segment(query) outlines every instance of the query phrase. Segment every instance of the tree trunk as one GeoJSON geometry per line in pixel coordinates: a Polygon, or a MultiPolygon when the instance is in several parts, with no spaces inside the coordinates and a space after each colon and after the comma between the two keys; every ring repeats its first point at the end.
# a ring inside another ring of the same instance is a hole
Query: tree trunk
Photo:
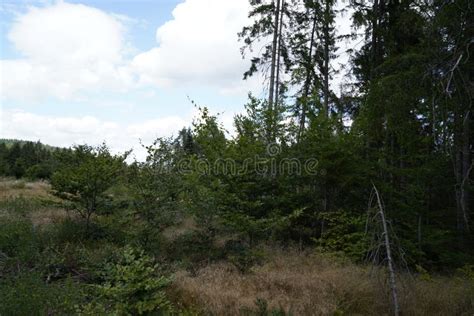
{"type": "Polygon", "coordinates": [[[470,174],[472,170],[472,165],[470,153],[470,111],[467,111],[463,118],[462,114],[457,116],[457,127],[455,134],[455,159],[454,164],[456,180],[456,189],[457,223],[457,230],[461,236],[470,231],[469,200],[470,200],[469,183],[470,174]]]}
{"type": "Polygon", "coordinates": [[[462,178],[460,186],[461,194],[460,199],[462,214],[465,230],[466,232],[470,232],[469,203],[470,199],[469,184],[470,173],[472,168],[472,164],[470,154],[470,111],[467,111],[463,120],[463,129],[462,138],[463,142],[462,147],[462,178]]]}
{"type": "Polygon", "coordinates": [[[282,32],[283,10],[284,4],[284,0],[280,0],[282,1],[281,6],[279,19],[278,26],[279,24],[278,35],[277,48],[276,69],[275,91],[275,105],[277,108],[279,101],[279,93],[280,95],[279,86],[280,65],[281,53],[282,32]]]}
{"type": "Polygon", "coordinates": [[[323,77],[324,83],[324,101],[323,106],[325,115],[329,118],[329,58],[330,60],[329,51],[330,42],[329,25],[329,19],[330,11],[329,0],[325,1],[324,24],[324,28],[323,26],[324,34],[324,79],[323,77]]]}
{"type": "Polygon", "coordinates": [[[312,28],[310,40],[310,44],[308,56],[308,60],[306,62],[306,79],[305,79],[303,95],[300,102],[301,104],[301,110],[299,127],[297,141],[299,141],[304,130],[306,118],[307,105],[309,94],[309,88],[311,83],[312,65],[313,65],[312,60],[314,41],[314,37],[316,29],[317,19],[317,12],[315,8],[312,28]]]}
{"type": "Polygon", "coordinates": [[[418,214],[417,235],[417,238],[418,246],[419,250],[421,250],[422,234],[422,230],[421,232],[422,226],[422,215],[420,214],[418,214]]]}
{"type": "Polygon", "coordinates": [[[269,107],[271,111],[273,107],[274,95],[275,83],[276,63],[276,59],[278,40],[280,9],[280,0],[274,0],[274,6],[276,1],[274,16],[275,22],[273,33],[272,51],[271,64],[270,74],[269,97],[269,107]]]}
{"type": "MultiPolygon", "coordinates": [[[[274,109],[272,113],[272,118],[273,122],[272,125],[276,125],[277,120],[277,116],[279,112],[279,97],[280,93],[279,89],[280,77],[280,66],[281,50],[282,34],[283,8],[284,4],[284,0],[280,0],[282,1],[281,5],[278,26],[279,24],[278,35],[277,47],[276,70],[275,90],[274,105],[274,109]]],[[[273,126],[274,135],[272,135],[272,140],[276,139],[276,126],[273,126]]]]}
{"type": "Polygon", "coordinates": [[[375,68],[381,64],[383,56],[382,55],[380,36],[379,26],[380,18],[383,13],[384,7],[384,1],[374,0],[372,7],[372,17],[371,21],[372,25],[371,44],[371,59],[370,76],[370,80],[373,80],[375,76],[375,68]]]}
{"type": "Polygon", "coordinates": [[[280,7],[280,1],[282,0],[274,0],[275,11],[274,16],[275,23],[273,32],[272,51],[271,61],[270,76],[269,90],[268,105],[268,111],[270,115],[268,124],[267,129],[267,139],[270,143],[274,141],[273,137],[274,121],[274,100],[275,84],[276,66],[277,52],[279,29],[280,7]],[[275,6],[275,1],[277,2],[275,6]]]}
{"type": "Polygon", "coordinates": [[[87,211],[86,220],[86,234],[88,234],[90,229],[90,218],[92,214],[92,212],[91,211],[87,211]]]}

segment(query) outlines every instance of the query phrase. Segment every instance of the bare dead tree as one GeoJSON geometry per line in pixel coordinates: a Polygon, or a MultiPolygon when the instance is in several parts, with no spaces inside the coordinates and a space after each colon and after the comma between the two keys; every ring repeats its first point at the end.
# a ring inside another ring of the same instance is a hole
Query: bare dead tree
{"type": "Polygon", "coordinates": [[[388,222],[381,197],[375,185],[373,185],[373,189],[369,203],[368,213],[366,225],[366,233],[368,232],[370,223],[374,223],[377,228],[381,229],[381,234],[377,238],[375,246],[371,250],[374,261],[379,256],[382,246],[384,247],[389,277],[389,283],[391,294],[394,313],[395,316],[400,315],[400,307],[399,305],[397,287],[394,260],[392,254],[390,235],[388,227],[388,222]]]}

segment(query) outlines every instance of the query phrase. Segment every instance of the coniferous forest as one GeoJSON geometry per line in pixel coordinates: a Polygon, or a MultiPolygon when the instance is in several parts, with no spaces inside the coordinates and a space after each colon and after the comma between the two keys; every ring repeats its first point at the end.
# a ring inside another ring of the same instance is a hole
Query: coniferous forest
{"type": "Polygon", "coordinates": [[[205,106],[192,103],[200,112],[191,125],[180,130],[176,135],[146,145],[146,160],[133,160],[131,152],[115,153],[106,145],[76,145],[68,149],[47,146],[35,141],[0,140],[0,315],[196,315],[471,315],[474,311],[473,122],[472,118],[474,13],[474,4],[468,0],[366,0],[250,0],[252,24],[243,25],[238,37],[249,66],[243,78],[262,77],[263,98],[250,94],[241,114],[234,116],[234,134],[224,130],[219,113],[212,113],[205,106]],[[337,35],[335,18],[344,13],[352,24],[352,34],[337,35]],[[345,67],[335,67],[341,54],[351,55],[345,67]],[[347,42],[356,43],[346,51],[341,47],[347,42]]]}

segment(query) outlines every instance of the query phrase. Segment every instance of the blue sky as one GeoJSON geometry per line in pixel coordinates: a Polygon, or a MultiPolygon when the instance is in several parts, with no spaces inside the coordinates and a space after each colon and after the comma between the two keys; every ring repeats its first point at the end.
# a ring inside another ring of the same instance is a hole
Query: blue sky
{"type": "MultiPolygon", "coordinates": [[[[261,76],[244,82],[241,75],[248,69],[249,59],[242,59],[237,33],[250,22],[248,18],[249,5],[247,0],[29,0],[2,0],[0,4],[0,138],[16,138],[43,142],[55,146],[69,146],[82,143],[97,144],[106,141],[114,151],[135,150],[138,158],[143,160],[144,152],[140,149],[139,140],[148,145],[157,137],[173,135],[184,126],[189,126],[196,115],[191,99],[201,106],[206,106],[214,113],[221,113],[220,119],[225,128],[232,131],[233,116],[243,111],[248,92],[263,98],[265,90],[261,76]]],[[[349,18],[339,17],[336,28],[340,34],[349,32],[349,18]]],[[[347,57],[342,56],[336,62],[347,63],[347,57]]]]}
{"type": "Polygon", "coordinates": [[[263,89],[257,79],[246,82],[242,81],[242,75],[249,63],[241,58],[236,34],[247,22],[248,0],[167,0],[153,1],[149,0],[43,1],[7,1],[0,3],[1,32],[0,69],[1,137],[40,140],[51,145],[64,146],[85,142],[94,144],[106,140],[115,151],[138,148],[138,141],[151,142],[155,137],[171,135],[182,127],[190,124],[196,112],[189,99],[222,114],[221,120],[226,128],[231,129],[233,115],[242,111],[249,90],[261,95],[263,89]]]}

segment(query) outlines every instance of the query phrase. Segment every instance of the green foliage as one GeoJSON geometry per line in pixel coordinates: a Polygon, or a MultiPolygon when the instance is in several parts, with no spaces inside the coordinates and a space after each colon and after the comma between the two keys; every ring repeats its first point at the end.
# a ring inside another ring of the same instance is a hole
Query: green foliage
{"type": "Polygon", "coordinates": [[[106,233],[102,227],[96,223],[92,223],[88,225],[84,222],[75,220],[74,219],[66,218],[60,222],[55,225],[49,232],[49,237],[53,239],[57,244],[64,243],[73,243],[81,241],[83,242],[90,241],[96,241],[100,239],[105,238],[106,233]]]}
{"type": "Polygon", "coordinates": [[[199,231],[190,231],[179,236],[170,242],[166,244],[165,251],[166,257],[178,263],[182,267],[193,272],[195,271],[200,267],[210,262],[214,262],[225,257],[223,251],[215,246],[212,239],[209,235],[199,231]]]}
{"type": "Polygon", "coordinates": [[[32,264],[38,257],[39,253],[39,237],[31,222],[26,219],[18,219],[0,218],[0,225],[2,228],[0,231],[0,274],[3,269],[7,270],[12,269],[16,265],[32,264]]]}
{"type": "Polygon", "coordinates": [[[364,231],[365,223],[366,219],[362,216],[352,215],[342,211],[333,212],[321,213],[320,216],[323,225],[321,237],[316,239],[315,239],[317,246],[322,248],[323,250],[331,252],[342,252],[349,257],[355,260],[363,260],[368,250],[369,240],[364,231]]]}
{"type": "MultiPolygon", "coordinates": [[[[266,44],[252,60],[245,78],[269,66],[282,75],[277,81],[278,101],[273,103],[250,95],[244,113],[234,117],[235,134],[230,140],[217,116],[204,107],[190,128],[181,129],[177,138],[158,139],[148,147],[146,161],[126,164],[127,153],[114,156],[105,144],[95,147],[85,145],[67,149],[52,148],[38,143],[0,139],[0,175],[19,178],[50,179],[55,194],[63,199],[62,207],[77,212],[85,221],[72,217],[47,224],[35,224],[34,211],[44,210],[46,201],[22,198],[0,198],[0,314],[70,314],[74,311],[83,314],[151,314],[171,312],[171,306],[164,292],[170,281],[161,275],[150,254],[157,254],[166,264],[194,271],[212,261],[227,260],[244,273],[264,259],[256,246],[262,241],[310,247],[360,260],[371,250],[366,230],[366,209],[372,183],[380,190],[395,248],[403,249],[404,253],[393,251],[396,263],[406,262],[420,274],[420,278],[430,284],[432,269],[448,270],[458,268],[464,280],[471,280],[474,260],[472,225],[472,68],[472,9],[468,0],[445,2],[376,1],[371,3],[353,1],[345,7],[353,11],[353,25],[364,33],[347,66],[355,81],[335,95],[329,85],[333,71],[331,64],[336,56],[335,1],[269,1],[251,0],[250,5],[253,24],[245,27],[239,35],[247,49],[260,39],[276,34],[278,45],[266,44]],[[164,233],[169,229],[174,229],[188,218],[193,223],[171,238],[164,233]],[[281,3],[281,29],[276,28],[275,3],[281,3]],[[284,161],[297,163],[297,171],[277,167],[284,161]],[[139,245],[141,251],[121,247],[127,244],[139,245]]],[[[269,310],[266,301],[256,300],[256,310],[248,313],[260,315],[280,314],[269,310]]],[[[23,179],[12,184],[12,192],[30,188],[23,179]]]]}
{"type": "Polygon", "coordinates": [[[205,157],[212,162],[223,154],[226,146],[226,138],[223,129],[216,116],[211,115],[206,107],[202,108],[198,108],[200,112],[200,116],[193,123],[194,140],[197,144],[199,154],[205,157]]]}
{"type": "Polygon", "coordinates": [[[432,278],[428,271],[421,266],[420,265],[416,265],[416,271],[418,272],[419,276],[420,279],[426,281],[432,281],[432,278]]]}
{"type": "Polygon", "coordinates": [[[54,167],[57,163],[56,154],[59,150],[58,148],[48,146],[38,142],[23,141],[17,140],[0,139],[0,175],[7,176],[13,176],[17,178],[26,177],[34,179],[49,179],[52,173],[54,167]]]}
{"type": "Polygon", "coordinates": [[[120,156],[115,156],[110,153],[107,146],[104,144],[95,148],[85,145],[75,147],[73,151],[65,154],[61,157],[62,165],[53,175],[51,181],[52,187],[56,195],[70,202],[70,206],[73,210],[77,211],[82,218],[86,220],[87,227],[89,225],[91,216],[99,212],[103,211],[110,198],[107,194],[107,190],[116,182],[124,166],[124,161],[127,157],[127,153],[120,156]]]}
{"type": "Polygon", "coordinates": [[[166,296],[164,290],[170,282],[167,278],[157,275],[158,266],[154,264],[152,259],[140,251],[128,247],[123,250],[123,252],[118,262],[108,264],[103,274],[104,282],[95,286],[98,294],[98,299],[84,308],[81,313],[87,314],[108,313],[116,315],[140,315],[153,313],[170,311],[172,307],[166,296]]]}
{"type": "Polygon", "coordinates": [[[30,179],[48,179],[52,176],[54,166],[49,162],[43,162],[45,163],[40,163],[32,166],[26,169],[25,173],[25,177],[29,178],[30,179]]]}
{"type": "Polygon", "coordinates": [[[127,174],[128,194],[131,207],[127,215],[127,221],[132,234],[140,245],[147,249],[155,247],[160,243],[160,236],[156,233],[162,231],[167,227],[175,223],[179,217],[183,202],[182,203],[183,179],[179,173],[178,166],[179,159],[185,155],[189,149],[190,144],[178,145],[170,139],[157,139],[153,145],[146,147],[148,154],[147,158],[145,162],[136,162],[129,167],[127,174]]]}
{"type": "Polygon", "coordinates": [[[467,264],[457,270],[463,277],[468,279],[469,280],[474,282],[474,265],[471,264],[467,264]]]}
{"type": "Polygon", "coordinates": [[[270,236],[271,234],[269,231],[271,230],[270,219],[264,218],[256,218],[241,212],[227,212],[223,218],[223,222],[227,228],[234,232],[237,232],[243,235],[241,238],[247,241],[250,245],[253,245],[255,241],[259,240],[266,236],[270,236]]]}
{"type": "Polygon", "coordinates": [[[47,284],[40,274],[34,272],[32,273],[25,273],[14,277],[0,278],[0,285],[0,315],[15,315],[22,316],[58,314],[62,315],[73,314],[75,305],[79,304],[83,294],[81,286],[68,279],[61,283],[47,284]]]}

